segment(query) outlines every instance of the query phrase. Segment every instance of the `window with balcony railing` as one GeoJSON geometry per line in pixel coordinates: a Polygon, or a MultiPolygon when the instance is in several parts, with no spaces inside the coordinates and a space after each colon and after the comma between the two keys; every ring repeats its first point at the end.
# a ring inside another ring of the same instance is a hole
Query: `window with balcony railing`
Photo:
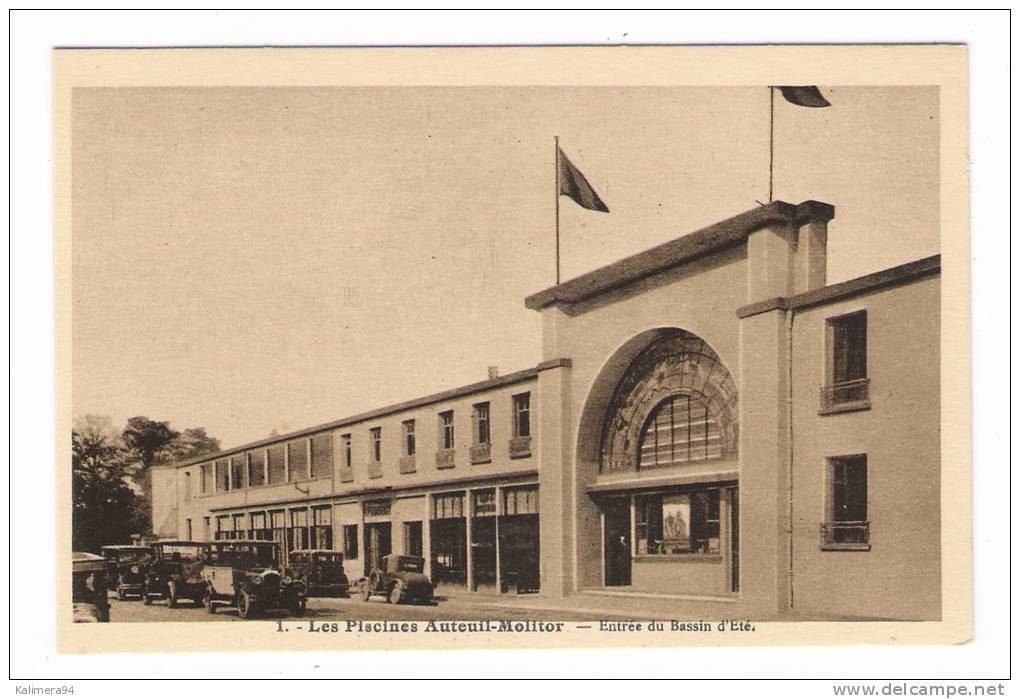
{"type": "Polygon", "coordinates": [[[821,413],[829,413],[866,409],[870,408],[869,395],[869,379],[867,373],[867,314],[864,310],[826,320],[827,354],[827,383],[821,390],[821,413]]]}

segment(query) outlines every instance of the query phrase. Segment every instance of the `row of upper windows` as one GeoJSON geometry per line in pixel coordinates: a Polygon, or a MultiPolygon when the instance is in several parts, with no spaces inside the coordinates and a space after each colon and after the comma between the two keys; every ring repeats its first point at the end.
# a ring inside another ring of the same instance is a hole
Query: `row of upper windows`
{"type": "MultiPolygon", "coordinates": [[[[512,433],[515,438],[528,438],[531,434],[530,403],[530,393],[522,393],[512,396],[512,433]]],[[[491,441],[490,425],[491,421],[489,401],[472,405],[472,446],[490,445],[491,441]]],[[[438,442],[441,450],[451,450],[456,448],[456,436],[453,409],[438,413],[438,442]]],[[[409,457],[416,455],[416,419],[409,419],[402,422],[402,456],[409,457]]],[[[370,430],[373,451],[372,458],[376,461],[381,460],[381,427],[375,427],[370,430]]],[[[350,435],[341,435],[349,443],[350,435]]]]}
{"type": "MultiPolygon", "coordinates": [[[[335,460],[332,433],[325,432],[311,437],[238,454],[201,464],[198,468],[199,493],[206,494],[330,477],[337,465],[341,482],[353,482],[354,453],[352,432],[340,435],[340,458],[335,460]]],[[[511,459],[530,456],[531,419],[530,414],[530,392],[524,392],[511,396],[512,437],[508,448],[511,459]]],[[[491,453],[491,418],[489,401],[474,404],[472,411],[472,429],[473,435],[470,457],[472,463],[488,463],[491,453]]],[[[456,443],[453,409],[440,413],[438,418],[439,444],[436,461],[437,468],[453,468],[456,443]]],[[[400,473],[413,473],[416,469],[414,462],[416,419],[402,421],[403,432],[400,473]]],[[[382,426],[369,427],[368,476],[372,478],[382,477],[382,426]]],[[[185,500],[191,497],[191,472],[185,472],[185,500]]]]}

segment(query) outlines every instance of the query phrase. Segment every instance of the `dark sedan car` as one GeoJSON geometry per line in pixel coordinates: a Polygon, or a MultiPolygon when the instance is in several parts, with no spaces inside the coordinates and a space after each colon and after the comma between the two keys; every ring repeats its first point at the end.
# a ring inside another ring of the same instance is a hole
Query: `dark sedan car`
{"type": "Polygon", "coordinates": [[[295,550],[288,554],[289,568],[294,579],[304,582],[308,596],[320,595],[348,596],[349,580],[343,569],[344,558],[342,553],[330,550],[295,550]]]}
{"type": "Polygon", "coordinates": [[[372,571],[371,575],[359,581],[361,599],[367,601],[374,595],[385,595],[389,603],[398,604],[409,602],[421,604],[430,604],[433,598],[433,587],[431,581],[424,573],[424,559],[420,557],[391,554],[383,557],[383,566],[372,571]]]}
{"type": "Polygon", "coordinates": [[[122,545],[109,545],[102,547],[101,552],[107,563],[107,575],[108,585],[116,591],[118,599],[123,600],[129,595],[136,595],[141,599],[148,568],[154,558],[153,548],[146,546],[122,545]]]}

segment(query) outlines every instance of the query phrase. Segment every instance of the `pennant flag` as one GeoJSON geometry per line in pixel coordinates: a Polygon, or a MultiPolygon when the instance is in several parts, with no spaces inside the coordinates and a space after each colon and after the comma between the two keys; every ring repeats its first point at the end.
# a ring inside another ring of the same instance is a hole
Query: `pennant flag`
{"type": "Polygon", "coordinates": [[[816,86],[778,86],[784,98],[789,102],[795,105],[814,108],[821,108],[831,106],[816,86]]]}
{"type": "Polygon", "coordinates": [[[603,212],[609,212],[608,208],[591,186],[585,177],[557,146],[558,154],[558,177],[559,195],[565,195],[569,197],[582,207],[586,209],[603,212]]]}

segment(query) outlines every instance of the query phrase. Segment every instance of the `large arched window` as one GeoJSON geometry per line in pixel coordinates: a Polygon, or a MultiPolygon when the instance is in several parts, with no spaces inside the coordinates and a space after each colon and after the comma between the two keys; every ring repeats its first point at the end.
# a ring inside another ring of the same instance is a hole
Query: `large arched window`
{"type": "Polygon", "coordinates": [[[601,473],[620,473],[736,458],[738,446],[738,401],[736,385],[722,361],[710,346],[699,337],[680,329],[663,329],[630,363],[617,384],[606,410],[602,430],[600,468],[601,473]]]}
{"type": "Polygon", "coordinates": [[[648,419],[642,432],[639,449],[639,469],[675,466],[721,458],[722,454],[721,431],[717,420],[711,415],[706,406],[698,397],[687,395],[674,395],[661,402],[653,411],[648,419]]]}

